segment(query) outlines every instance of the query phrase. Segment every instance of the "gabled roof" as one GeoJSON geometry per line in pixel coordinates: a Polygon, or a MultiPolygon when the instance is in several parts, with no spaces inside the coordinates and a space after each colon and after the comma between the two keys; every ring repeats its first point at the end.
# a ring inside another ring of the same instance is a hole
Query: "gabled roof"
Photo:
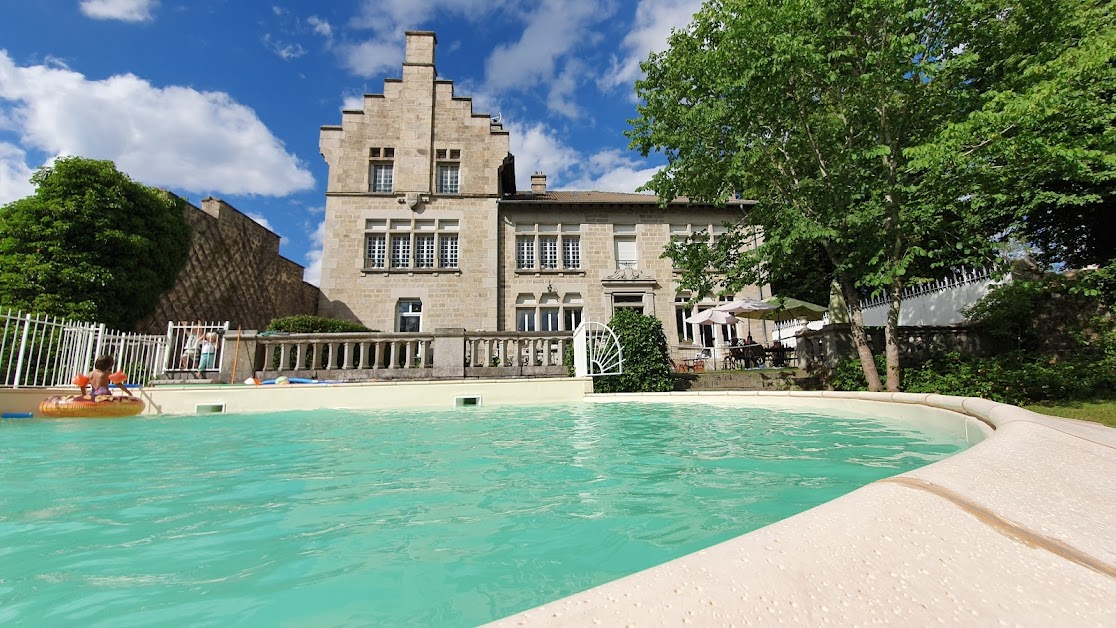
{"type": "MultiPolygon", "coordinates": [[[[501,203],[529,204],[534,203],[557,204],[596,204],[659,205],[659,197],[652,194],[623,193],[619,192],[549,190],[542,193],[536,193],[526,192],[508,195],[500,199],[501,203]]],[[[749,200],[733,200],[725,203],[726,206],[745,207],[752,205],[756,202],[749,200]]],[[[679,197],[668,203],[672,205],[686,205],[691,203],[687,197],[679,197]]],[[[707,206],[711,204],[702,202],[696,202],[692,204],[707,206]]]]}

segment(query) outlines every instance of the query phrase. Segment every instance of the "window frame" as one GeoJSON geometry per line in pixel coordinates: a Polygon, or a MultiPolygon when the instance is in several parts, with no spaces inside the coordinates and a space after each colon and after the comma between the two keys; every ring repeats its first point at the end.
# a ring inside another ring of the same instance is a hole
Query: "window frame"
{"type": "Polygon", "coordinates": [[[553,293],[544,293],[541,298],[533,294],[521,293],[515,302],[515,330],[521,333],[549,333],[572,332],[584,319],[584,304],[580,292],[564,293],[560,299],[553,293]],[[528,330],[521,324],[526,320],[530,320],[532,329],[528,330]],[[553,323],[554,329],[544,329],[553,323]]]}
{"type": "Polygon", "coordinates": [[[581,223],[565,223],[531,222],[529,223],[516,223],[513,227],[515,242],[515,271],[520,273],[557,272],[583,272],[581,250],[581,223]],[[572,249],[576,251],[576,266],[567,265],[571,260],[567,253],[572,249]],[[544,248],[544,242],[553,242],[553,250],[548,253],[544,248]],[[528,255],[523,254],[524,249],[529,249],[528,255]],[[544,255],[550,258],[544,262],[544,255]]]}
{"type": "Polygon", "coordinates": [[[367,188],[368,193],[373,194],[390,194],[394,193],[394,147],[370,147],[368,156],[369,160],[367,188]],[[388,174],[387,189],[378,189],[379,181],[376,175],[377,168],[385,168],[388,174]]]}
{"type": "Polygon", "coordinates": [[[369,193],[378,194],[392,194],[394,191],[393,185],[394,181],[393,171],[394,169],[393,162],[383,161],[370,161],[369,188],[369,193]],[[377,176],[379,172],[387,172],[385,189],[380,187],[381,182],[381,178],[377,176]]]}
{"type": "Polygon", "coordinates": [[[421,333],[422,327],[422,299],[402,298],[396,302],[396,333],[421,333]],[[403,332],[403,325],[404,319],[417,319],[418,323],[418,329],[408,332],[403,332]],[[405,312],[404,309],[405,305],[409,306],[405,312]],[[418,308],[414,309],[416,303],[418,308]]]}
{"type": "Polygon", "coordinates": [[[380,219],[366,219],[362,271],[367,272],[460,272],[460,220],[456,218],[424,219],[412,218],[384,218],[380,219]],[[379,242],[383,249],[383,259],[378,259],[372,255],[374,242],[379,242]]]}

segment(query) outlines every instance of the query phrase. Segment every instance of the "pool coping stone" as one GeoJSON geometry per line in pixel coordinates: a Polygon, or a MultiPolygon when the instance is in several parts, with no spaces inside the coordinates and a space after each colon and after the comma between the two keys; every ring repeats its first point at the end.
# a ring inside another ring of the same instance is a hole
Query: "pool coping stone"
{"type": "Polygon", "coordinates": [[[1089,423],[1055,418],[991,400],[930,394],[811,391],[703,391],[696,393],[589,395],[586,401],[733,398],[762,405],[764,397],[814,398],[920,405],[966,415],[993,430],[989,437],[963,452],[921,468],[878,481],[825,504],[731,540],[595,588],[492,622],[492,626],[823,624],[847,625],[875,623],[918,625],[940,622],[971,625],[1002,623],[1029,626],[1116,625],[1116,429],[1089,423]]]}

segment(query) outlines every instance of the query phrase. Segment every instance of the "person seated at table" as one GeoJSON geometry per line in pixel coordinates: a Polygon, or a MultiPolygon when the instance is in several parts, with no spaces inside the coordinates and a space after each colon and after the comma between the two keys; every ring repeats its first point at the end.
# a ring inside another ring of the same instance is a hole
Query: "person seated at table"
{"type": "Polygon", "coordinates": [[[751,340],[750,335],[748,341],[741,350],[744,362],[746,368],[758,367],[763,365],[764,360],[764,351],[762,346],[751,340]]]}
{"type": "Polygon", "coordinates": [[[751,335],[749,334],[743,344],[746,346],[749,345],[753,345],[757,344],[753,339],[751,335]]]}

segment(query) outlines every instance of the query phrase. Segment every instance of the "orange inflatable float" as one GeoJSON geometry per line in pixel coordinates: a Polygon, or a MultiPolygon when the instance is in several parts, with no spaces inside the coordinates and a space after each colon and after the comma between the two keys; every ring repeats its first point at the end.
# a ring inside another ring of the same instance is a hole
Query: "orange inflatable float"
{"type": "MultiPolygon", "coordinates": [[[[132,416],[142,412],[146,404],[140,399],[126,395],[116,396],[109,394],[94,394],[85,395],[60,395],[48,397],[39,404],[39,414],[51,417],[74,418],[78,417],[105,418],[132,416]]],[[[109,376],[111,382],[120,385],[126,380],[126,375],[119,370],[109,376]]],[[[89,383],[88,377],[80,374],[74,377],[73,384],[83,388],[89,383]]]]}
{"type": "Polygon", "coordinates": [[[48,397],[39,404],[39,412],[43,415],[53,417],[72,418],[79,417],[102,418],[109,418],[131,416],[141,413],[145,407],[145,403],[140,399],[134,397],[124,396],[100,395],[93,397],[86,395],[60,395],[48,397]]]}

